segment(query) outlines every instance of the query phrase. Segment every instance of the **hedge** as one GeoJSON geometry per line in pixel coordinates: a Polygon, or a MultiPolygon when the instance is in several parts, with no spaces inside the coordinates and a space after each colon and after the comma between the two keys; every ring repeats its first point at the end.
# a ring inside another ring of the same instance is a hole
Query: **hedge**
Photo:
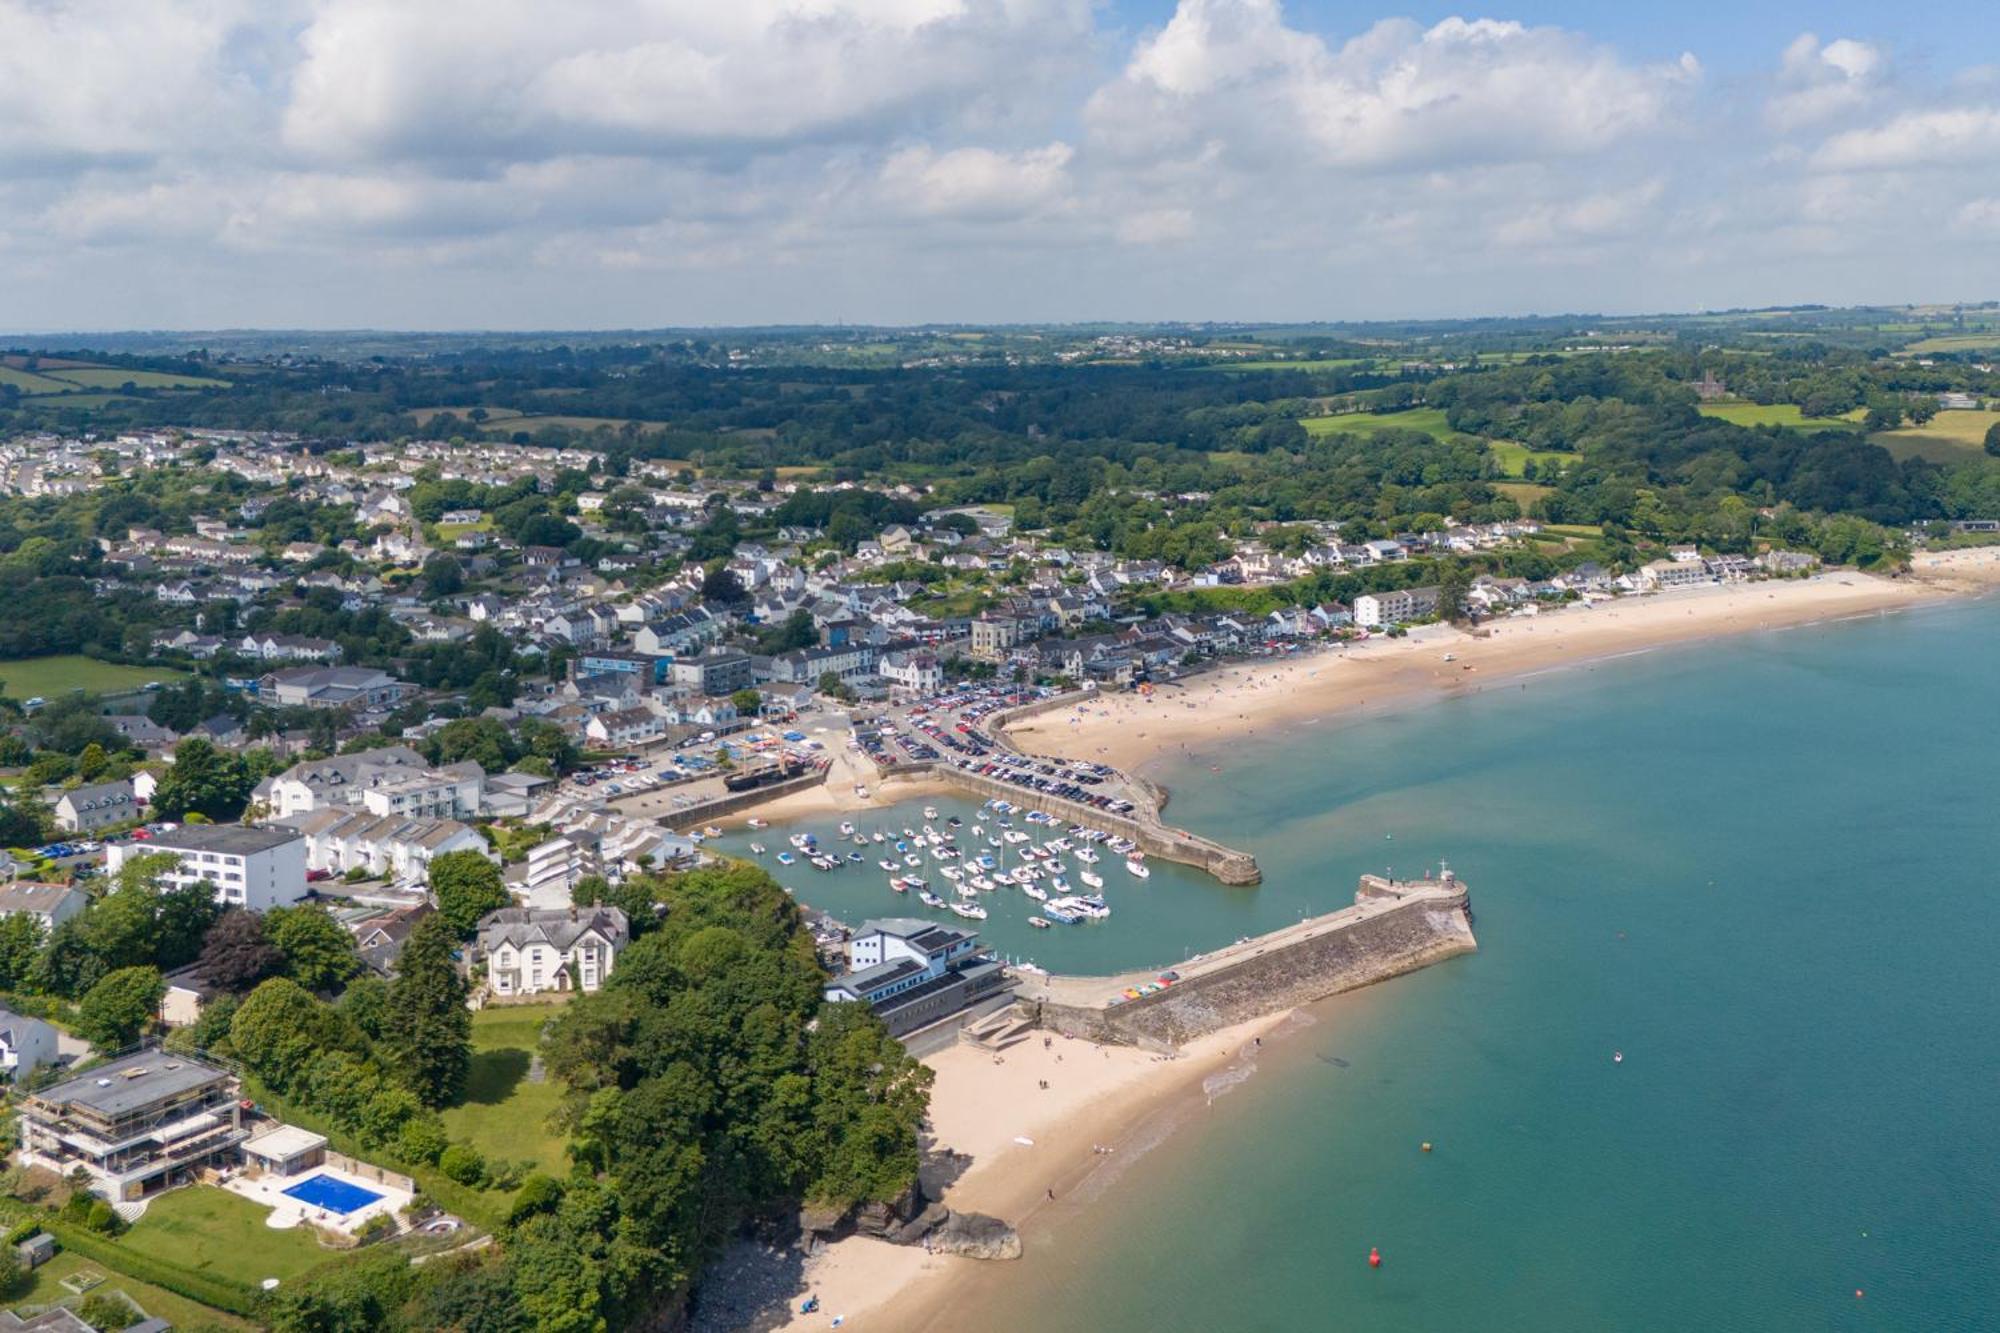
{"type": "Polygon", "coordinates": [[[132,1278],[157,1286],[203,1305],[254,1320],[261,1318],[261,1294],[249,1285],[190,1270],[126,1248],[109,1239],[52,1218],[44,1218],[41,1225],[66,1249],[132,1278]]]}

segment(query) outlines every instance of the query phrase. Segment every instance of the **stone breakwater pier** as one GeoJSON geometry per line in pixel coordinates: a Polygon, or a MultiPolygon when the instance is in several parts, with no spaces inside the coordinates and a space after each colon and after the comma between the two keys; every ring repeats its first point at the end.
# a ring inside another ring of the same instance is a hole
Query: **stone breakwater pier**
{"type": "Polygon", "coordinates": [[[1447,869],[1431,880],[1398,880],[1362,875],[1354,905],[1188,959],[1175,967],[1107,977],[1022,976],[1016,1001],[1040,1027],[1088,1040],[1168,1051],[1210,1032],[1394,977],[1476,949],[1467,887],[1447,869]]]}

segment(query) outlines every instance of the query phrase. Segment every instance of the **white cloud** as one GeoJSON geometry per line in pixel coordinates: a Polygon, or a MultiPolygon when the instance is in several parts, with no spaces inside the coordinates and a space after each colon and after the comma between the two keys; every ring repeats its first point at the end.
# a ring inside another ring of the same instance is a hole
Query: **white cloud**
{"type": "Polygon", "coordinates": [[[1075,150],[1060,142],[1011,154],[980,147],[966,147],[939,153],[927,146],[910,147],[890,155],[879,173],[885,196],[902,211],[922,216],[990,220],[1025,217],[1039,212],[1060,200],[1069,188],[1068,166],[1075,150]]]}
{"type": "Polygon", "coordinates": [[[1141,42],[1120,78],[1100,91],[1089,105],[1090,122],[1106,146],[1130,156],[1193,151],[1217,141],[1252,159],[1302,156],[1316,165],[1389,170],[1589,154],[1665,126],[1676,100],[1700,72],[1691,54],[1664,65],[1640,67],[1575,33],[1502,21],[1449,19],[1426,29],[1406,20],[1386,20],[1338,47],[1289,25],[1277,0],[1183,0],[1168,25],[1141,42]]]}
{"type": "Polygon", "coordinates": [[[1888,60],[1878,46],[1845,37],[1822,45],[1815,34],[1803,33],[1788,45],[1781,58],[1776,90],[1766,104],[1766,117],[1781,133],[1795,130],[1863,109],[1875,102],[1888,73],[1888,60]]]}
{"type": "Polygon", "coordinates": [[[1824,170],[1874,170],[1990,163],[2000,161],[2000,106],[1967,107],[1905,112],[1880,125],[1841,133],[1828,140],[1814,155],[1813,163],[1824,170]]]}
{"type": "Polygon", "coordinates": [[[1180,0],[1155,30],[1122,32],[1101,0],[480,0],[0,0],[0,250],[8,255],[5,315],[18,324],[309,323],[530,326],[855,319],[1341,316],[1757,302],[1984,290],[2000,282],[1992,164],[2000,164],[2000,67],[1900,71],[1881,33],[1794,39],[1763,79],[1710,84],[1693,55],[1609,43],[1592,31],[1520,24],[1505,10],[1436,22],[1326,22],[1299,0],[1180,0]]]}
{"type": "Polygon", "coordinates": [[[246,122],[261,119],[249,81],[231,65],[227,47],[244,5],[231,3],[129,4],[108,0],[47,4],[32,0],[0,0],[0,124],[0,160],[16,166],[99,161],[146,161],[178,147],[232,138],[246,122]]]}
{"type": "Polygon", "coordinates": [[[302,151],[347,158],[541,156],[583,151],[670,154],[850,138],[913,120],[1005,121],[1074,69],[1090,25],[1088,0],[727,0],[726,4],[614,0],[552,8],[539,0],[328,0],[300,37],[302,53],[284,123],[286,143],[302,151]]]}

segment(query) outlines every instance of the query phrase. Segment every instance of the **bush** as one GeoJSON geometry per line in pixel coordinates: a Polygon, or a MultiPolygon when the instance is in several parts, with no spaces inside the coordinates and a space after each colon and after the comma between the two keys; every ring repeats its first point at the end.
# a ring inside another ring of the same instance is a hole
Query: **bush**
{"type": "Polygon", "coordinates": [[[454,1143],[446,1148],[438,1159],[439,1169],[450,1179],[458,1183],[470,1186],[479,1186],[485,1177],[485,1162],[480,1153],[469,1145],[454,1143]]]}
{"type": "Polygon", "coordinates": [[[509,1225],[517,1224],[528,1217],[544,1212],[552,1212],[559,1205],[564,1193],[562,1182],[543,1174],[534,1174],[527,1178],[512,1203],[508,1217],[509,1225]]]}
{"type": "Polygon", "coordinates": [[[6,1233],[3,1245],[10,1250],[24,1241],[37,1234],[42,1230],[40,1222],[34,1219],[27,1219],[17,1224],[6,1233]]]}
{"type": "Polygon", "coordinates": [[[355,1234],[359,1242],[368,1243],[382,1238],[396,1231],[396,1224],[388,1214],[378,1214],[365,1221],[355,1234]]]}
{"type": "Polygon", "coordinates": [[[407,1120],[398,1133],[396,1151],[403,1160],[420,1165],[437,1164],[449,1145],[442,1124],[432,1115],[407,1120]]]}
{"type": "Polygon", "coordinates": [[[93,1232],[108,1236],[116,1235],[125,1225],[108,1202],[98,1199],[89,1205],[82,1219],[83,1225],[93,1232]]]}

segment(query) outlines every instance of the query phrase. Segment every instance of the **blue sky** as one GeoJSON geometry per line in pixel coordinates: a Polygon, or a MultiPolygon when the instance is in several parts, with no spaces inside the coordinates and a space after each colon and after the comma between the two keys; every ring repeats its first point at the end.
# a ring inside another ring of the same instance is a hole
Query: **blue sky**
{"type": "Polygon", "coordinates": [[[1670,309],[1797,302],[1927,302],[2000,297],[2000,22],[1989,5],[1531,3],[1381,8],[1322,0],[564,0],[0,0],[0,328],[224,327],[574,328],[782,322],[989,322],[1104,319],[1322,319],[1670,309]]]}

